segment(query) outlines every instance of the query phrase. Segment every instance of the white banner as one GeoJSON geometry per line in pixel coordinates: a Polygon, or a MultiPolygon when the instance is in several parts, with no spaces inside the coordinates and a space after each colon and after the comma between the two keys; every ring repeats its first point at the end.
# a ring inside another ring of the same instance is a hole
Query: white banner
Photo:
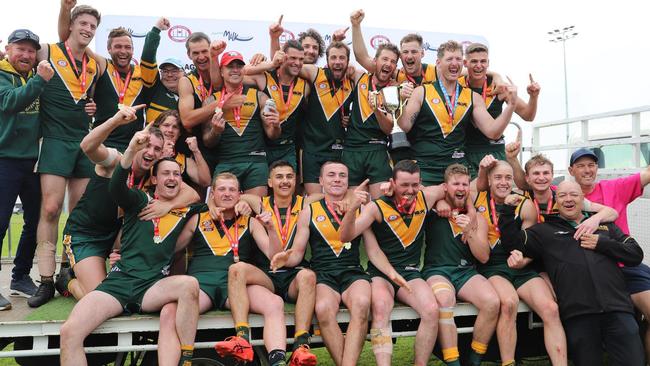
{"type": "MultiPolygon", "coordinates": [[[[186,64],[186,71],[194,67],[186,54],[185,41],[192,32],[200,31],[205,33],[213,40],[221,39],[227,42],[227,50],[237,50],[248,60],[254,53],[262,53],[268,56],[270,45],[268,30],[270,23],[259,21],[199,19],[187,18],[170,18],[171,28],[167,31],[161,32],[161,41],[157,54],[157,62],[172,57],[177,58],[186,64]]],[[[374,50],[380,43],[391,42],[399,46],[399,42],[403,36],[409,33],[416,32],[423,36],[425,53],[424,62],[435,64],[437,46],[448,40],[456,40],[466,46],[474,42],[480,42],[487,45],[486,38],[476,35],[430,32],[415,30],[404,30],[384,28],[362,27],[364,37],[370,56],[374,55],[374,50]]],[[[102,17],[102,21],[96,33],[95,42],[95,49],[101,54],[108,57],[106,49],[107,37],[111,29],[121,26],[127,28],[132,32],[134,45],[134,59],[139,60],[145,37],[159,17],[106,15],[102,17]]],[[[327,46],[331,39],[331,35],[335,30],[349,26],[347,25],[315,24],[287,22],[282,24],[285,31],[281,38],[281,42],[291,39],[297,39],[299,33],[309,28],[314,28],[322,35],[327,46]]],[[[351,34],[349,30],[345,41],[351,46],[351,34]]],[[[324,57],[319,60],[319,64],[324,65],[324,57]]]]}

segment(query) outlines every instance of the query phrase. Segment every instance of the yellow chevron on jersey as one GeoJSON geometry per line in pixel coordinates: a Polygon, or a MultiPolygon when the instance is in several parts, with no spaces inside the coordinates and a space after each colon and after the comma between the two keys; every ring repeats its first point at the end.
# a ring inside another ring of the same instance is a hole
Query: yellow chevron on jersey
{"type": "Polygon", "coordinates": [[[330,247],[337,257],[340,255],[344,248],[348,250],[351,246],[351,242],[343,243],[340,239],[339,229],[336,229],[327,214],[320,201],[317,201],[310,204],[311,212],[311,219],[314,226],[324,240],[330,247]]]}
{"type": "Polygon", "coordinates": [[[175,157],[174,157],[176,161],[179,165],[181,174],[185,172],[186,164],[186,160],[187,158],[185,154],[178,152],[177,152],[175,157]]]}
{"type": "Polygon", "coordinates": [[[297,77],[294,82],[293,93],[291,100],[289,102],[289,106],[285,106],[285,100],[281,85],[279,85],[271,73],[265,71],[267,89],[275,102],[280,115],[280,122],[281,124],[287,120],[296,110],[302,103],[304,96],[306,83],[304,79],[297,77]]]}
{"type": "MultiPolygon", "coordinates": [[[[59,76],[71,95],[76,104],[82,99],[85,99],[86,94],[98,72],[97,63],[93,58],[88,58],[86,69],[86,90],[82,91],[80,78],[77,77],[74,68],[69,62],[76,62],[69,59],[65,52],[56,44],[49,44],[49,60],[54,70],[59,76]]],[[[80,68],[78,72],[82,72],[80,68]]]]}
{"type": "MultiPolygon", "coordinates": [[[[303,206],[304,198],[299,195],[295,195],[295,202],[293,202],[289,219],[288,233],[286,241],[281,243],[283,251],[287,249],[287,245],[291,242],[296,230],[296,225],[298,221],[299,215],[301,211],[303,206]]],[[[267,197],[263,197],[262,202],[263,211],[274,213],[274,208],[271,204],[270,196],[265,196],[267,197]]],[[[283,223],[278,221],[279,219],[273,213],[273,217],[274,227],[276,232],[278,236],[282,241],[282,238],[280,229],[283,223]]]]}
{"type": "MultiPolygon", "coordinates": [[[[489,108],[496,98],[495,99],[495,95],[491,95],[494,85],[493,80],[487,87],[486,93],[486,97],[485,102],[486,108],[489,108]]],[[[468,88],[472,89],[468,82],[466,76],[461,76],[458,80],[462,87],[468,88]]]]}
{"type": "Polygon", "coordinates": [[[161,217],[158,225],[160,237],[162,240],[161,242],[165,240],[169,234],[173,232],[176,227],[181,223],[189,210],[189,207],[184,208],[171,210],[169,213],[162,217],[161,217]]]}
{"type": "MultiPolygon", "coordinates": [[[[200,213],[198,227],[199,231],[215,256],[225,256],[232,250],[231,245],[227,235],[225,234],[221,235],[217,226],[211,217],[209,211],[200,213]]],[[[239,216],[236,221],[238,236],[238,240],[245,234],[248,229],[249,216],[239,216]]],[[[228,229],[231,236],[234,237],[235,233],[234,225],[231,225],[228,229]]]]}
{"type": "MultiPolygon", "coordinates": [[[[255,114],[258,108],[258,90],[254,88],[249,88],[246,92],[246,99],[241,107],[240,116],[239,127],[237,127],[237,123],[234,116],[234,110],[232,109],[224,111],[224,118],[226,122],[239,136],[243,135],[250,121],[255,114]]],[[[216,100],[219,101],[223,91],[218,91],[213,94],[216,100]]]]}
{"type": "MultiPolygon", "coordinates": [[[[492,220],[491,213],[490,205],[489,203],[490,199],[488,191],[480,191],[474,203],[477,213],[483,216],[488,224],[488,239],[491,249],[495,247],[499,243],[500,239],[500,234],[492,220]]],[[[519,217],[522,205],[525,200],[522,200],[516,208],[515,211],[515,219],[519,217]]]]}
{"type": "Polygon", "coordinates": [[[332,89],[329,81],[323,68],[319,68],[314,84],[316,88],[315,93],[326,117],[328,121],[334,116],[334,114],[339,112],[342,106],[352,93],[352,88],[351,81],[347,77],[343,80],[341,88],[337,89],[335,94],[332,94],[332,89]]]}
{"type": "Polygon", "coordinates": [[[446,106],[444,96],[442,98],[433,84],[425,84],[424,87],[425,88],[426,104],[435,116],[436,121],[440,127],[444,138],[453,132],[456,127],[463,119],[470,109],[472,102],[472,95],[473,91],[471,89],[463,87],[460,88],[460,94],[456,103],[456,108],[453,117],[453,121],[449,122],[449,114],[446,106]]]}
{"type": "Polygon", "coordinates": [[[463,233],[463,229],[459,226],[457,224],[453,218],[447,218],[448,221],[454,237],[457,237],[462,235],[463,233]]]}
{"type": "Polygon", "coordinates": [[[190,81],[193,87],[195,97],[202,102],[209,96],[212,90],[210,85],[209,89],[204,86],[206,85],[201,85],[199,77],[197,76],[195,72],[187,73],[187,77],[190,81]]]}
{"type": "Polygon", "coordinates": [[[385,201],[379,199],[374,201],[380,209],[383,221],[389,226],[393,233],[400,241],[403,247],[406,248],[414,242],[424,223],[427,210],[425,199],[422,192],[418,192],[416,199],[416,204],[410,224],[406,224],[401,214],[385,201]]]}
{"type": "Polygon", "coordinates": [[[365,72],[361,77],[357,83],[357,91],[358,95],[359,107],[362,123],[366,121],[370,116],[374,114],[374,110],[371,105],[369,101],[369,95],[371,88],[371,77],[373,76],[365,72]]]}
{"type": "MultiPolygon", "coordinates": [[[[123,103],[124,105],[133,106],[136,99],[142,91],[143,87],[143,82],[140,65],[133,66],[131,78],[124,97],[123,103]]],[[[116,95],[119,95],[120,87],[124,88],[123,87],[125,80],[117,81],[115,77],[116,75],[116,71],[115,67],[112,62],[108,62],[106,71],[108,74],[112,85],[115,91],[116,95]]]]}
{"type": "MultiPolygon", "coordinates": [[[[425,67],[423,76],[421,84],[430,83],[434,83],[437,79],[437,75],[435,66],[431,65],[426,65],[422,64],[422,67],[425,67]]],[[[410,81],[407,76],[406,71],[402,68],[398,70],[396,81],[397,80],[398,85],[399,84],[410,81]]]]}

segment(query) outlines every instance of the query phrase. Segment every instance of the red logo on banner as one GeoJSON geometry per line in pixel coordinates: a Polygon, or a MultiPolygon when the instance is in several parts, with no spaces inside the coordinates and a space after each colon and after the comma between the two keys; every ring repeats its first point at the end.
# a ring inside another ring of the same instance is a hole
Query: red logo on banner
{"type": "Polygon", "coordinates": [[[172,41],[179,42],[184,42],[188,39],[192,32],[188,27],[181,25],[175,25],[168,30],[168,36],[172,41]]]}
{"type": "Polygon", "coordinates": [[[388,37],[381,35],[375,35],[370,39],[370,43],[373,48],[376,49],[382,44],[386,43],[390,43],[390,41],[388,37]]]}

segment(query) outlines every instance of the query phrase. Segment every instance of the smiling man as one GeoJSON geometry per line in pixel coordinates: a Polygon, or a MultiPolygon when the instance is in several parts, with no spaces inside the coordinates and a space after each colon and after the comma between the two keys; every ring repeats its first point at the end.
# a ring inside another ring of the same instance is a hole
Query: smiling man
{"type": "Polygon", "coordinates": [[[603,352],[607,352],[609,365],[645,365],[643,351],[631,301],[625,287],[625,281],[617,262],[632,266],[638,265],[643,258],[643,252],[635,240],[624,233],[613,223],[602,224],[594,234],[583,234],[579,239],[575,239],[576,227],[588,217],[588,213],[583,212],[584,196],[579,184],[566,180],[558,186],[556,197],[559,215],[548,215],[545,222],[521,231],[516,219],[515,208],[519,202],[518,198],[509,196],[501,207],[498,225],[501,235],[501,244],[507,252],[518,248],[526,257],[543,259],[557,296],[560,313],[568,341],[569,356],[576,366],[603,365],[603,352]]]}

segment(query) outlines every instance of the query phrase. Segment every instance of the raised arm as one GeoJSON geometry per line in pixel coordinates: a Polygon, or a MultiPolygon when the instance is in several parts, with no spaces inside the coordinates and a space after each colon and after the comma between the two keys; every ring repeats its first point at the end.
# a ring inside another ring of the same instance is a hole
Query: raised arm
{"type": "Polygon", "coordinates": [[[533,121],[536,115],[538,101],[538,97],[541,89],[538,83],[533,80],[532,74],[529,74],[530,83],[527,87],[527,92],[529,95],[529,99],[527,103],[518,97],[515,111],[523,120],[528,121],[533,121]]]}
{"type": "Polygon", "coordinates": [[[158,81],[159,77],[156,55],[160,42],[160,32],[170,29],[170,23],[168,19],[164,17],[160,17],[150,31],[147,33],[142,51],[140,62],[142,79],[145,87],[150,88],[158,81]]]}
{"type": "Polygon", "coordinates": [[[404,132],[408,133],[412,128],[423,104],[424,92],[424,86],[417,86],[414,90],[403,109],[403,112],[398,119],[397,122],[399,126],[404,132]]]}
{"type": "Polygon", "coordinates": [[[194,109],[194,88],[189,78],[183,76],[179,81],[179,85],[178,87],[179,91],[178,110],[184,127],[189,130],[208,120],[212,115],[217,105],[216,101],[206,104],[201,107],[194,109]]]}
{"type": "Polygon", "coordinates": [[[516,105],[517,89],[514,85],[509,85],[505,94],[507,106],[495,120],[488,112],[484,101],[480,95],[472,91],[473,105],[472,114],[473,120],[477,128],[487,137],[494,140],[499,139],[503,133],[511,119],[516,105]]]}
{"type": "Polygon", "coordinates": [[[513,178],[515,183],[517,187],[523,190],[529,190],[530,188],[525,179],[526,175],[524,170],[519,161],[519,155],[521,150],[522,140],[521,130],[518,130],[517,138],[514,142],[508,143],[505,147],[506,160],[511,166],[513,170],[513,178]]]}
{"type": "Polygon", "coordinates": [[[104,166],[112,166],[115,159],[111,157],[111,151],[102,144],[114,130],[120,126],[125,125],[137,119],[137,111],[146,106],[142,104],[133,107],[129,106],[125,106],[121,109],[117,111],[115,115],[89,132],[80,143],[80,147],[92,162],[104,166]]]}
{"type": "Polygon", "coordinates": [[[26,82],[23,86],[14,87],[15,83],[13,76],[3,77],[0,78],[0,111],[7,113],[16,114],[23,111],[35,101],[37,100],[54,73],[52,68],[48,61],[40,61],[37,67],[37,74],[26,82]]]}
{"type": "Polygon", "coordinates": [[[192,181],[201,186],[202,187],[207,187],[210,185],[211,181],[210,169],[199,148],[198,149],[197,137],[190,137],[186,139],[188,147],[192,153],[192,157],[186,159],[187,163],[186,170],[192,181]]]}
{"type": "Polygon", "coordinates": [[[303,65],[299,74],[299,78],[300,77],[312,83],[314,82],[318,73],[319,66],[308,64],[303,64],[303,65]]]}
{"type": "Polygon", "coordinates": [[[122,159],[114,171],[109,184],[109,192],[114,200],[120,207],[125,208],[133,206],[140,202],[144,193],[136,189],[132,189],[128,187],[128,176],[131,172],[131,168],[135,154],[146,147],[149,143],[150,135],[147,129],[135,133],[123,155],[122,159]]]}
{"type": "Polygon", "coordinates": [[[280,50],[280,43],[279,39],[284,31],[284,29],[281,24],[282,22],[283,16],[282,14],[279,18],[278,22],[274,23],[269,27],[270,45],[270,52],[269,57],[272,58],[276,52],[280,50]]]}
{"type": "Polygon", "coordinates": [[[376,73],[376,67],[372,57],[369,54],[365,45],[361,29],[361,23],[365,16],[364,10],[359,9],[355,11],[350,15],[350,19],[352,31],[352,40],[355,59],[364,69],[371,73],[376,73]]]}
{"type": "Polygon", "coordinates": [[[57,28],[58,31],[59,41],[65,41],[70,37],[71,13],[72,9],[76,6],[77,2],[76,0],[61,0],[60,8],[59,12],[57,28]]]}

